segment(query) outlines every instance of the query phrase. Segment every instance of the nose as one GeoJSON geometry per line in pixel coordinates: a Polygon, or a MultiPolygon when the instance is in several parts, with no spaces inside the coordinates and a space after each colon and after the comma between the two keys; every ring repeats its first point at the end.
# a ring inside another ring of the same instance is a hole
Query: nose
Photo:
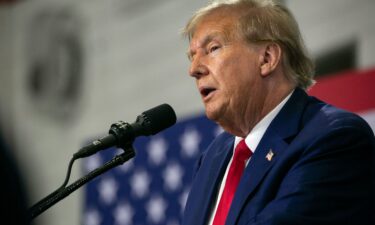
{"type": "Polygon", "coordinates": [[[201,57],[197,56],[191,61],[190,69],[189,67],[189,72],[190,76],[194,77],[194,78],[198,79],[203,76],[207,75],[209,72],[208,68],[207,67],[206,62],[205,64],[201,57]]]}

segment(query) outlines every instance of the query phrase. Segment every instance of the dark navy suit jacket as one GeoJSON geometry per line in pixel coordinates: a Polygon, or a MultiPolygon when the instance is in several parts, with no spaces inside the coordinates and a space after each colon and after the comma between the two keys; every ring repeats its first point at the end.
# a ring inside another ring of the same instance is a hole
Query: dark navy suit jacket
{"type": "MultiPolygon", "coordinates": [[[[270,125],[266,131],[243,174],[227,218],[226,225],[321,225],[325,224],[336,225],[375,225],[374,188],[375,178],[374,172],[375,162],[375,153],[374,134],[366,122],[356,115],[336,108],[307,95],[303,90],[297,88],[290,98],[270,125]],[[270,150],[275,153],[270,162],[266,157],[270,150]]],[[[217,137],[199,159],[197,165],[197,169],[186,206],[182,225],[206,225],[212,212],[220,184],[233,150],[234,137],[226,132],[217,137]]]]}

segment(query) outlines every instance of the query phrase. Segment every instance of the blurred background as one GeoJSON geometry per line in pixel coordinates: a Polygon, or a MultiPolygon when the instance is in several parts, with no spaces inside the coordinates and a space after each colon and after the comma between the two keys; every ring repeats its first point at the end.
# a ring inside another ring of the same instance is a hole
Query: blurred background
{"type": "MultiPolygon", "coordinates": [[[[205,0],[30,0],[0,0],[0,133],[17,166],[28,197],[27,208],[53,191],[63,183],[69,161],[75,152],[89,142],[107,134],[111,124],[120,120],[131,122],[143,111],[163,103],[168,103],[175,109],[178,119],[177,125],[151,138],[141,138],[136,141],[137,154],[136,158],[87,184],[40,215],[32,223],[42,225],[61,225],[158,224],[177,225],[186,200],[192,168],[197,155],[222,130],[203,116],[203,108],[194,80],[188,76],[187,41],[180,36],[180,31],[194,11],[206,4],[205,0]]],[[[290,8],[299,23],[306,45],[317,65],[316,71],[318,82],[309,92],[332,104],[360,114],[375,130],[375,1],[371,0],[284,0],[285,4],[290,8]]],[[[78,179],[99,166],[118,153],[119,149],[113,149],[74,163],[71,181],[78,179]]]]}

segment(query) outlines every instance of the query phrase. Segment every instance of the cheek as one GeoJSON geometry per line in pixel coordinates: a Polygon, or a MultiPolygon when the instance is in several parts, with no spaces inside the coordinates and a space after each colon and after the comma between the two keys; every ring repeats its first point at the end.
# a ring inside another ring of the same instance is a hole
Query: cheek
{"type": "Polygon", "coordinates": [[[247,51],[242,55],[236,54],[232,54],[221,57],[213,58],[210,65],[211,65],[210,70],[211,70],[213,79],[219,84],[220,88],[224,93],[226,95],[235,95],[236,98],[242,93],[246,92],[255,82],[255,77],[258,72],[256,64],[254,61],[252,56],[248,56],[247,51]]]}
{"type": "Polygon", "coordinates": [[[254,61],[248,60],[247,61],[243,60],[242,62],[238,62],[239,66],[240,65],[238,69],[238,80],[239,80],[241,84],[243,84],[247,86],[252,86],[256,83],[258,78],[260,78],[260,68],[254,61]]]}
{"type": "Polygon", "coordinates": [[[227,80],[227,84],[226,84],[231,91],[231,94],[234,100],[232,100],[238,102],[235,104],[241,104],[242,101],[247,101],[246,97],[244,96],[252,96],[257,89],[258,89],[259,81],[257,76],[257,72],[254,67],[249,65],[247,68],[246,66],[238,67],[232,72],[234,72],[231,77],[227,80]]]}
{"type": "Polygon", "coordinates": [[[222,61],[212,68],[212,77],[213,79],[217,84],[222,93],[227,96],[233,94],[234,90],[238,88],[238,84],[236,83],[240,80],[238,80],[238,68],[236,68],[235,64],[227,61],[222,61]]]}

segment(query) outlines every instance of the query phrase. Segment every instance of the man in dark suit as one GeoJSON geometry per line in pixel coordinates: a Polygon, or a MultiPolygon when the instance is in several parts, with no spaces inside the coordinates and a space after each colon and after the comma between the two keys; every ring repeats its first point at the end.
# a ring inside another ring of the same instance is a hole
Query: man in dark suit
{"type": "Polygon", "coordinates": [[[373,132],[366,122],[356,115],[336,108],[306,94],[305,90],[313,84],[313,65],[306,53],[296,21],[288,9],[272,0],[238,0],[214,2],[198,11],[190,20],[185,28],[184,33],[189,39],[190,74],[195,80],[203,101],[207,117],[220,125],[226,132],[216,138],[199,159],[194,179],[188,199],[182,224],[187,225],[232,225],[236,224],[259,225],[312,225],[335,224],[369,225],[375,224],[374,191],[375,144],[373,132]]]}

